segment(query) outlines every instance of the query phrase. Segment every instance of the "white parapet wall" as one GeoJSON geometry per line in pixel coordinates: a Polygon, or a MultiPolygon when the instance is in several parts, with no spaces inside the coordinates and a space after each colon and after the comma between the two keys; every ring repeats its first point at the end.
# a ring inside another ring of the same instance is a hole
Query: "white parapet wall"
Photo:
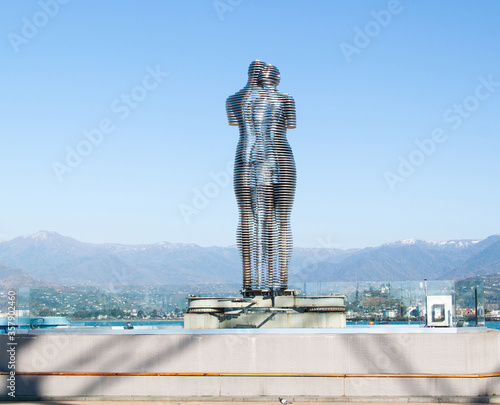
{"type": "MultiPolygon", "coordinates": [[[[446,398],[474,401],[491,399],[500,394],[500,332],[483,328],[445,329],[380,327],[371,328],[260,330],[230,329],[226,330],[124,331],[97,331],[78,334],[69,329],[16,336],[15,365],[15,399],[89,399],[96,398],[119,399],[212,400],[276,400],[279,395],[291,400],[313,401],[326,400],[394,400],[423,399],[441,401],[446,398]]],[[[0,335],[1,399],[13,399],[7,395],[9,371],[8,335],[0,335]]]]}

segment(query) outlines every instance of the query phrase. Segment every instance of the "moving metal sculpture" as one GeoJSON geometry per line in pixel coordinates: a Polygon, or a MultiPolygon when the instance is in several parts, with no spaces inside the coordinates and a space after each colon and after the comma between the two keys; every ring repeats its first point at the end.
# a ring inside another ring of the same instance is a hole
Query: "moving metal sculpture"
{"type": "Polygon", "coordinates": [[[241,253],[243,270],[243,296],[284,294],[288,286],[288,268],[293,246],[290,224],[290,216],[294,198],[296,182],[296,172],[293,154],[286,137],[286,128],[295,128],[296,120],[294,99],[289,95],[276,90],[280,80],[279,70],[275,67],[258,60],[251,63],[248,72],[248,82],[244,88],[227,99],[226,108],[229,124],[239,127],[239,140],[236,153],[234,172],[234,187],[239,210],[239,223],[237,233],[237,242],[241,253]]]}

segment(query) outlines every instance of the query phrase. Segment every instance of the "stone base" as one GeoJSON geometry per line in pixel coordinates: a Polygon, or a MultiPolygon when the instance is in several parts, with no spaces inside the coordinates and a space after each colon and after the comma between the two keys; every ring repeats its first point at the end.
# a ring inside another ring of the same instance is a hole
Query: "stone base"
{"type": "Polygon", "coordinates": [[[345,296],[321,296],[317,297],[297,296],[292,294],[272,297],[266,296],[257,296],[249,298],[233,297],[189,297],[188,309],[184,319],[184,329],[218,329],[241,328],[345,328],[346,324],[345,305],[345,296]]]}

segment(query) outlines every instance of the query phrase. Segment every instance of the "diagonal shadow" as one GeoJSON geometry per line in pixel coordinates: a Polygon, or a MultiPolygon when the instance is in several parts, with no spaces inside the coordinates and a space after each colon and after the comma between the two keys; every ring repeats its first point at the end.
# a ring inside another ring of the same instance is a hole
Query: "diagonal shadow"
{"type": "MultiPolygon", "coordinates": [[[[23,354],[28,352],[28,348],[41,339],[64,337],[71,339],[71,333],[63,334],[23,335],[17,335],[16,357],[19,359],[16,366],[16,373],[29,372],[91,372],[95,373],[132,372],[163,372],[164,370],[155,369],[167,359],[171,359],[181,355],[184,351],[189,350],[199,339],[194,335],[172,335],[181,337],[177,342],[157,351],[151,350],[146,357],[138,358],[132,354],[127,359],[126,354],[116,349],[117,335],[89,335],[90,338],[96,338],[96,343],[92,348],[98,350],[94,353],[82,353],[77,358],[72,357],[65,363],[57,364],[57,371],[50,361],[57,357],[62,356],[67,347],[59,349],[59,353],[53,353],[44,363],[38,356],[37,367],[32,364],[26,364],[26,356],[20,361],[23,354]],[[106,360],[108,365],[104,368],[95,362],[95,356],[99,356],[99,353],[108,353],[106,360]],[[94,367],[90,368],[93,363],[94,367]]],[[[37,399],[43,399],[42,385],[44,376],[30,376],[16,375],[16,398],[37,399]]],[[[128,341],[123,344],[124,347],[138,347],[141,340],[144,349],[144,340],[145,334],[132,334],[125,337],[128,341]]],[[[91,381],[80,389],[80,395],[85,396],[96,393],[101,381],[91,381]]],[[[8,359],[6,350],[1,350],[0,355],[0,371],[7,372],[8,359]]],[[[7,387],[0,387],[0,397],[11,400],[7,393],[7,387]]],[[[4,340],[0,347],[6,347],[6,335],[0,337],[0,341],[4,340]]],[[[153,339],[162,335],[152,334],[153,339]]]]}

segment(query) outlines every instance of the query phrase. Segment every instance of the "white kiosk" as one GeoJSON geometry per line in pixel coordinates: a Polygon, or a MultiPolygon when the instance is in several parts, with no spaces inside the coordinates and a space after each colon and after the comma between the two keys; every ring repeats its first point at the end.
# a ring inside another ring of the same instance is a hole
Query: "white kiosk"
{"type": "Polygon", "coordinates": [[[453,323],[454,311],[451,295],[436,295],[432,296],[427,296],[427,326],[434,327],[451,327],[453,323]]]}

